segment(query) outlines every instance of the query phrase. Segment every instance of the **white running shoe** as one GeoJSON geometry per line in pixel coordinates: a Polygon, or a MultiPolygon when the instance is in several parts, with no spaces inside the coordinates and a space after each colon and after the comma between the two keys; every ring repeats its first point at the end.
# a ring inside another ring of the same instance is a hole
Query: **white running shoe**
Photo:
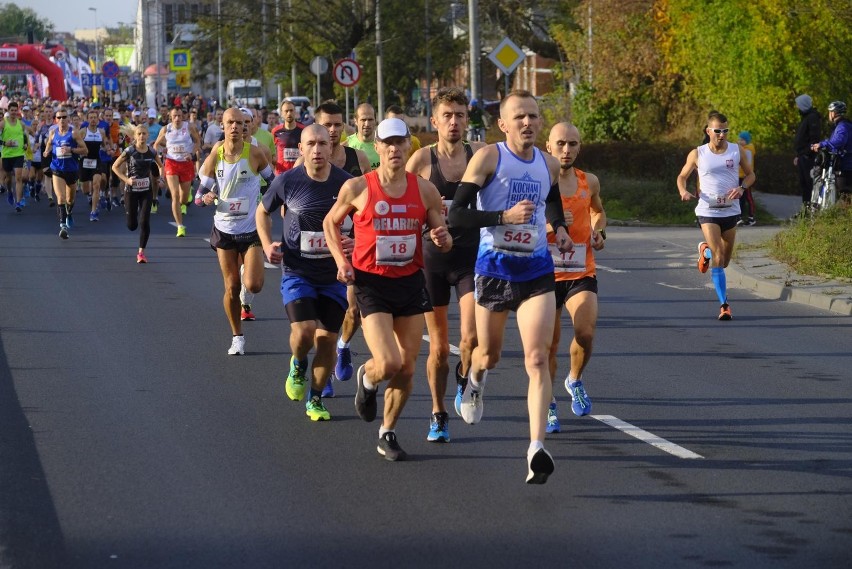
{"type": "Polygon", "coordinates": [[[228,351],[228,355],[244,355],[245,351],[245,339],[243,335],[239,335],[237,336],[233,336],[231,346],[228,351]]]}
{"type": "Polygon", "coordinates": [[[461,403],[461,415],[464,421],[469,424],[475,424],[481,421],[483,415],[484,407],[483,396],[485,384],[484,382],[485,376],[483,376],[483,381],[480,382],[478,389],[473,389],[472,381],[468,381],[462,394],[461,403]]]}
{"type": "Polygon", "coordinates": [[[526,479],[526,483],[531,484],[545,484],[549,476],[553,472],[555,467],[553,459],[549,452],[542,447],[538,449],[532,454],[528,453],[528,475],[526,479]]]}
{"type": "Polygon", "coordinates": [[[240,299],[241,305],[246,306],[246,305],[250,306],[253,302],[255,295],[254,293],[250,293],[243,283],[244,265],[240,265],[240,275],[241,287],[239,295],[240,299]]]}

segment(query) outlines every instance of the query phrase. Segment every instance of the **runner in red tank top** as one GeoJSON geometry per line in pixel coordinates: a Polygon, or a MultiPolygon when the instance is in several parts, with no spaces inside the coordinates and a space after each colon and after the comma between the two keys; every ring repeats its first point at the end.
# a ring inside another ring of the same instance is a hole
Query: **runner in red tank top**
{"type": "Polygon", "coordinates": [[[338,281],[354,285],[365,338],[372,357],[357,371],[358,384],[355,403],[359,417],[368,422],[373,421],[377,413],[377,394],[379,382],[388,381],[384,396],[384,414],[377,449],[389,461],[403,460],[407,457],[397,441],[394,429],[412,389],[412,380],[424,324],[424,313],[431,308],[422,273],[421,225],[428,224],[433,243],[443,251],[449,251],[453,240],[445,225],[440,194],[431,182],[406,173],[404,168],[410,145],[410,135],[404,122],[398,119],[387,119],[378,126],[376,148],[380,157],[380,166],[375,172],[347,181],[342,187],[337,200],[323,223],[324,232],[338,268],[338,281]],[[354,208],[355,246],[351,263],[345,255],[341,242],[340,224],[354,208]]]}

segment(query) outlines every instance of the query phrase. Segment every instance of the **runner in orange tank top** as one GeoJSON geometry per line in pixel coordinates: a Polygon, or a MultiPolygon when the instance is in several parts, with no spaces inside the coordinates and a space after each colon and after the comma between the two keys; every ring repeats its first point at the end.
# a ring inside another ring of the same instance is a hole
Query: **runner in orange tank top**
{"type": "MultiPolygon", "coordinates": [[[[580,378],[591,356],[598,312],[597,299],[597,283],[593,250],[598,251],[604,248],[606,217],[600,197],[600,184],[596,175],[578,170],[573,166],[581,149],[580,133],[575,126],[565,122],[555,125],[551,130],[546,147],[548,152],[560,161],[559,187],[566,221],[569,225],[569,234],[574,244],[573,251],[560,253],[554,244],[550,246],[555,268],[557,312],[549,358],[551,377],[555,378],[561,331],[560,321],[563,304],[568,311],[573,323],[574,335],[569,348],[570,369],[564,383],[572,399],[572,411],[580,417],[591,413],[591,402],[580,378]]],[[[555,396],[548,411],[547,432],[554,433],[560,430],[555,396]]],[[[547,240],[554,241],[551,232],[547,240]]]]}

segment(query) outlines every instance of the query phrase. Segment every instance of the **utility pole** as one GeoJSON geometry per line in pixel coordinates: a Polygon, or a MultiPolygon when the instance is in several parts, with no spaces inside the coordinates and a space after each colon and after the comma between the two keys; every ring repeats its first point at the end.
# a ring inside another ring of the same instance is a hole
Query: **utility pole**
{"type": "Polygon", "coordinates": [[[384,109],[384,96],[382,72],[382,48],[380,24],[380,0],[375,0],[376,53],[377,92],[377,101],[378,105],[376,109],[376,114],[377,122],[379,117],[383,115],[384,109]]]}
{"type": "Polygon", "coordinates": [[[223,86],[222,53],[222,33],[221,10],[221,0],[217,0],[217,18],[218,52],[218,78],[217,82],[218,98],[218,103],[220,107],[226,108],[223,98],[224,94],[223,86]]]}
{"type": "MultiPolygon", "coordinates": [[[[427,132],[432,132],[431,122],[429,118],[431,115],[431,52],[429,44],[430,38],[429,1],[425,0],[425,29],[426,51],[426,93],[425,97],[426,105],[426,118],[427,116],[426,126],[427,132]]],[[[423,96],[421,92],[421,99],[423,96]]]]}
{"type": "Polygon", "coordinates": [[[469,42],[470,64],[470,83],[471,99],[481,100],[480,72],[480,42],[479,29],[478,6],[478,0],[468,0],[469,22],[469,42]]]}

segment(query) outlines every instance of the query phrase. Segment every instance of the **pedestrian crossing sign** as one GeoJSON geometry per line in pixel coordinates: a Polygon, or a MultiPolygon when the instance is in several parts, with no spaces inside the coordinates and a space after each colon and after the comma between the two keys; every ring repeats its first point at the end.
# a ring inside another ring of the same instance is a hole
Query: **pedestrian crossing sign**
{"type": "Polygon", "coordinates": [[[186,49],[175,49],[170,51],[170,67],[172,71],[189,71],[191,68],[191,59],[190,50],[186,49]]]}

